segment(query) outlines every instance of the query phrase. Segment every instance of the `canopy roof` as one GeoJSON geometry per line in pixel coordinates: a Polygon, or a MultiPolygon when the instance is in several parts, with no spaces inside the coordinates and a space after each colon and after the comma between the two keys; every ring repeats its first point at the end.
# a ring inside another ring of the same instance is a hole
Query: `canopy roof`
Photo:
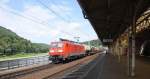
{"type": "Polygon", "coordinates": [[[149,8],[150,4],[150,0],[78,0],[78,2],[80,5],[83,12],[85,18],[89,20],[97,34],[101,40],[106,39],[110,39],[114,40],[130,26],[132,25],[133,21],[134,14],[136,19],[140,17],[144,11],[145,11],[149,8]]]}

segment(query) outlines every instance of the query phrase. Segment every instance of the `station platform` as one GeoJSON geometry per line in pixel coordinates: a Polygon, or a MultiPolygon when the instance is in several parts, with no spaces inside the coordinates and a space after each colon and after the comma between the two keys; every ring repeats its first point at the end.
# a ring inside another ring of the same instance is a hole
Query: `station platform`
{"type": "Polygon", "coordinates": [[[126,56],[122,56],[120,62],[117,57],[112,55],[113,54],[100,54],[95,60],[88,64],[82,67],[78,70],[68,75],[64,78],[62,79],[79,79],[77,78],[82,79],[149,79],[150,67],[150,62],[147,61],[147,58],[145,62],[145,58],[138,58],[137,56],[136,63],[136,73],[135,77],[128,77],[127,72],[127,64],[126,60],[127,62],[126,56]]]}
{"type": "Polygon", "coordinates": [[[116,58],[110,54],[106,54],[105,56],[98,61],[97,62],[97,63],[94,68],[90,71],[89,72],[83,79],[127,79],[128,78],[126,74],[126,72],[125,68],[126,70],[125,66],[124,66],[118,62],[120,61],[116,60],[118,59],[116,58]]]}

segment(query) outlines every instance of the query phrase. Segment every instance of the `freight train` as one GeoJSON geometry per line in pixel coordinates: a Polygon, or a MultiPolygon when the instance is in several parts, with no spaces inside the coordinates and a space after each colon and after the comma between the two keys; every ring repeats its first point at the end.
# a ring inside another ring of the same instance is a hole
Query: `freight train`
{"type": "Polygon", "coordinates": [[[91,48],[87,45],[80,44],[69,40],[64,39],[60,39],[60,41],[58,42],[51,42],[49,54],[49,60],[50,60],[54,63],[58,63],[60,62],[65,63],[71,60],[83,57],[87,55],[90,55],[95,53],[96,51],[97,50],[93,47],[91,48]]]}

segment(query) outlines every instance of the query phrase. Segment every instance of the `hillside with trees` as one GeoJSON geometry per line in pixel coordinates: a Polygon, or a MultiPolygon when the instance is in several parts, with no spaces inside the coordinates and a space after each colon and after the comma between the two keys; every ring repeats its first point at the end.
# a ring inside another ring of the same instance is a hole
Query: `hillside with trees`
{"type": "Polygon", "coordinates": [[[40,53],[44,52],[42,53],[48,52],[49,45],[40,43],[33,43],[30,41],[19,36],[15,33],[10,30],[5,28],[1,26],[0,27],[0,54],[3,55],[11,55],[19,53],[40,53]]]}

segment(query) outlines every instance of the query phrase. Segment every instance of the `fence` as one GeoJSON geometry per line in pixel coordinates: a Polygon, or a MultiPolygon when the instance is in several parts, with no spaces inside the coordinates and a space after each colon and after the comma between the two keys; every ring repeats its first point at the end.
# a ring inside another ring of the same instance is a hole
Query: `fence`
{"type": "Polygon", "coordinates": [[[32,65],[35,64],[42,64],[46,63],[44,64],[49,63],[49,59],[47,54],[46,56],[41,56],[29,58],[18,59],[14,60],[0,61],[0,71],[12,69],[21,67],[26,66],[32,65]]]}

